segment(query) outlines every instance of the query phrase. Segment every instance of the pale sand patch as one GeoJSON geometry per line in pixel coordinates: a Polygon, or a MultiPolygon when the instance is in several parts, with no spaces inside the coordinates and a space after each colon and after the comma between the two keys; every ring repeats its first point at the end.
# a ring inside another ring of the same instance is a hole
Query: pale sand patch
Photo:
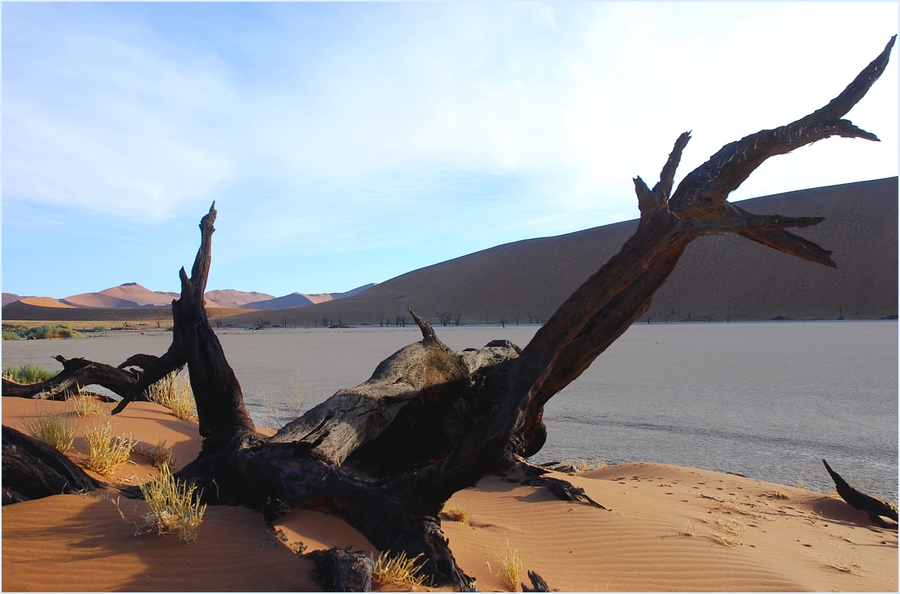
{"type": "MultiPolygon", "coordinates": [[[[471,516],[469,526],[443,518],[443,527],[459,565],[476,580],[479,590],[502,590],[502,581],[491,572],[508,549],[518,550],[525,569],[539,572],[552,588],[564,591],[644,590],[733,591],[796,590],[897,591],[897,532],[878,528],[842,501],[824,495],[741,477],[669,465],[634,463],[574,475],[554,474],[583,488],[610,512],[553,498],[546,490],[513,484],[498,477],[484,478],[476,487],[456,493],[444,508],[465,507],[471,516]]],[[[175,537],[135,536],[135,525],[123,520],[113,501],[115,491],[103,490],[85,496],[64,495],[3,507],[3,590],[318,590],[308,576],[312,565],[293,554],[290,547],[304,544],[307,551],[338,546],[378,553],[364,537],[340,520],[315,512],[296,509],[273,523],[284,535],[279,539],[259,515],[240,507],[210,506],[195,545],[180,544],[175,537]]],[[[196,423],[177,420],[163,408],[150,403],[134,403],[112,420],[116,433],[132,435],[145,447],[153,447],[161,437],[168,438],[180,466],[192,460],[200,448],[196,423]]],[[[3,423],[14,426],[43,408],[66,411],[66,403],[40,403],[23,399],[3,398],[3,423]]],[[[133,463],[118,473],[119,481],[141,482],[153,472],[146,456],[133,455],[133,463]]],[[[129,521],[139,523],[145,510],[143,502],[119,498],[119,506],[129,521]]],[[[99,417],[76,419],[80,427],[75,448],[84,450],[83,430],[100,421],[99,417]]]]}

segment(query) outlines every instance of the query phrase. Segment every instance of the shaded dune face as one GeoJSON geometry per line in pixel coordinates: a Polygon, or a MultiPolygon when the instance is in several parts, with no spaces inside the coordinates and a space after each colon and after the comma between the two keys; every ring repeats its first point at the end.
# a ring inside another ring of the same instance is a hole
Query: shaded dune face
{"type": "MultiPolygon", "coordinates": [[[[658,291],[646,316],[655,321],[810,319],[877,319],[897,315],[897,219],[898,183],[897,177],[798,191],[739,202],[746,210],[793,216],[825,216],[822,224],[796,232],[834,252],[837,269],[817,266],[736,236],[709,236],[693,241],[665,285],[658,291]]],[[[495,247],[404,274],[375,286],[355,296],[274,314],[273,320],[310,326],[327,318],[351,324],[394,325],[409,307],[437,326],[444,313],[452,326],[459,314],[461,324],[540,323],[621,247],[637,226],[634,220],[553,237],[527,240],[495,247]]],[[[249,313],[228,320],[238,325],[252,325],[258,316],[249,313]]]]}
{"type": "MultiPolygon", "coordinates": [[[[897,316],[898,258],[897,219],[898,177],[779,194],[740,202],[741,206],[755,212],[776,212],[785,216],[824,216],[824,223],[797,232],[834,252],[837,269],[815,266],[736,236],[712,236],[698,239],[688,247],[678,267],[657,294],[643,320],[672,321],[806,319],[876,319],[897,316]]],[[[305,325],[319,324],[325,319],[351,324],[394,325],[409,307],[436,325],[443,317],[450,323],[533,323],[544,321],[582,282],[615,253],[634,230],[637,221],[628,221],[554,237],[527,240],[499,246],[410,272],[357,293],[309,295],[297,293],[281,297],[230,290],[208,292],[206,307],[235,325],[252,326],[259,322],[260,313],[225,312],[229,308],[264,309],[272,322],[305,325]]],[[[168,306],[177,295],[150,291],[138,285],[129,285],[65,299],[78,307],[120,309],[127,302],[168,306]]],[[[27,298],[4,306],[3,319],[14,320],[54,319],[63,304],[49,298],[27,298]],[[44,312],[34,307],[56,308],[44,312]]],[[[127,312],[68,312],[64,320],[127,319],[127,312]]],[[[145,316],[138,308],[131,317],[145,316]]]]}

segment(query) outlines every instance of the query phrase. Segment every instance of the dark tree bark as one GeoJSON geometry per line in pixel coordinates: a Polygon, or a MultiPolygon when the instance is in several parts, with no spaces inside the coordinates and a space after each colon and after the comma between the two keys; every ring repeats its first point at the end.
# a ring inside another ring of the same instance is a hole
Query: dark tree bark
{"type": "Polygon", "coordinates": [[[3,500],[4,504],[39,498],[66,493],[77,493],[91,491],[101,486],[79,467],[47,443],[33,438],[7,426],[2,426],[2,468],[3,500]]]}
{"type": "MultiPolygon", "coordinates": [[[[105,364],[92,362],[81,358],[67,359],[58,354],[55,359],[63,365],[63,370],[55,376],[45,381],[33,384],[22,384],[3,378],[2,383],[2,395],[35,399],[52,400],[64,400],[77,393],[80,389],[89,385],[99,385],[121,395],[129,393],[138,382],[138,373],[132,370],[117,368],[105,364]]],[[[146,395],[141,393],[137,399],[146,399],[146,395]]]]}
{"type": "Polygon", "coordinates": [[[527,587],[523,582],[521,585],[523,592],[549,592],[551,591],[545,580],[538,574],[532,571],[528,571],[527,574],[532,584],[531,588],[527,587]]]}
{"type": "Polygon", "coordinates": [[[865,512],[873,522],[884,528],[898,529],[898,514],[896,510],[883,502],[859,491],[850,485],[836,472],[829,465],[823,458],[824,466],[834,482],[838,493],[842,499],[855,509],[865,512]],[[888,523],[882,518],[891,518],[895,523],[888,523]]]}
{"type": "Polygon", "coordinates": [[[372,575],[374,567],[374,561],[363,552],[354,552],[349,549],[331,548],[333,549],[314,551],[304,556],[316,562],[316,569],[314,573],[316,580],[326,591],[335,592],[370,592],[372,588],[372,575]]]}
{"type": "MultiPolygon", "coordinates": [[[[137,355],[122,365],[142,368],[138,385],[146,385],[186,363],[197,404],[203,446],[200,455],[177,475],[200,486],[208,503],[232,503],[265,510],[284,503],[324,512],[348,521],[382,551],[405,552],[410,559],[422,553],[426,571],[436,584],[469,590],[475,583],[457,566],[440,527],[439,512],[454,492],[472,485],[493,469],[506,468],[541,448],[547,433],[541,417],[545,403],[576,378],[648,309],[653,296],[671,274],[690,241],[708,234],[736,233],[779,250],[820,264],[835,266],[826,250],[785,230],[817,224],[823,219],[754,215],[725,201],[728,195],[765,159],[834,135],[878,140],[842,118],[884,71],[894,38],[880,55],[829,105],[787,126],[754,134],[724,147],[686,177],[673,192],[676,169],[690,135],[680,135],[652,190],[639,177],[634,180],[641,218],[635,234],[549,318],[523,350],[504,340],[457,353],[442,343],[432,328],[411,312],[424,337],[386,359],[363,385],[340,391],[267,439],[257,433],[244,403],[240,385],[207,318],[202,299],[211,260],[211,240],[216,213],[214,206],[201,222],[201,244],[190,277],[181,269],[181,297],[173,303],[174,328],[172,345],[163,357],[137,355]]],[[[562,489],[564,495],[577,498],[578,493],[562,489]]],[[[127,397],[116,410],[128,405],[127,397]]]]}

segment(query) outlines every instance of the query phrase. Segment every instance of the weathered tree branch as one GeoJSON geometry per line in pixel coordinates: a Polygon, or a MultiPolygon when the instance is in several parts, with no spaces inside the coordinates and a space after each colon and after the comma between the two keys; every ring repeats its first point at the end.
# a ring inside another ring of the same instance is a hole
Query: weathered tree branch
{"type": "MultiPolygon", "coordinates": [[[[88,385],[99,385],[118,394],[129,393],[138,383],[139,375],[132,371],[113,367],[105,364],[92,362],[82,358],[67,359],[58,354],[55,359],[63,365],[63,370],[54,377],[42,382],[31,384],[20,384],[4,378],[2,382],[2,395],[7,396],[47,400],[64,400],[88,385]]],[[[142,389],[137,395],[135,399],[147,399],[142,389]]]]}
{"type": "Polygon", "coordinates": [[[875,135],[861,130],[848,121],[840,119],[858,103],[884,71],[896,38],[894,35],[880,55],[863,70],[846,89],[822,108],[790,124],[771,130],[764,130],[724,146],[705,163],[690,173],[682,180],[671,199],[670,210],[681,217],[708,218],[747,177],[768,158],[790,152],[805,145],[834,136],[879,141],[875,135]]]}

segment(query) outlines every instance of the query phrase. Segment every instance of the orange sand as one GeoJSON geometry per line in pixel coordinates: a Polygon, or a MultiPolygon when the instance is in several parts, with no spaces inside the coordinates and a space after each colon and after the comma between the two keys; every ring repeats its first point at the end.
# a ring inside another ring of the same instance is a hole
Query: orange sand
{"type": "MultiPolygon", "coordinates": [[[[513,484],[498,477],[486,477],[475,487],[455,494],[445,508],[465,507],[471,519],[467,525],[444,518],[443,526],[456,559],[482,590],[504,590],[503,582],[493,574],[506,551],[517,551],[525,570],[537,571],[553,589],[568,591],[638,590],[725,591],[898,591],[897,532],[879,528],[839,499],[795,488],[720,473],[666,465],[638,463],[608,467],[574,475],[554,474],[580,486],[610,511],[557,500],[545,490],[513,484]]],[[[142,502],[117,498],[113,489],[82,495],[61,495],[2,508],[3,557],[2,587],[4,591],[91,590],[173,591],[178,590],[317,590],[309,575],[312,564],[292,553],[290,546],[301,541],[309,550],[339,546],[377,553],[363,536],[339,520],[314,512],[296,509],[274,523],[287,539],[283,544],[259,515],[241,507],[209,507],[195,544],[180,544],[175,537],[134,535],[146,508],[142,502]]],[[[166,409],[149,403],[134,403],[112,420],[117,434],[133,435],[145,452],[166,437],[179,465],[191,461],[200,448],[196,424],[175,419],[166,409]]],[[[67,405],[3,397],[3,424],[21,428],[23,419],[43,409],[65,411],[67,405]]],[[[153,473],[148,456],[137,452],[116,480],[134,485],[153,473]]],[[[76,418],[80,426],[72,459],[84,461],[84,429],[109,417],[76,418]]]]}
{"type": "Polygon", "coordinates": [[[27,297],[20,300],[23,304],[41,307],[51,308],[74,309],[74,306],[70,305],[49,297],[27,297]]]}

